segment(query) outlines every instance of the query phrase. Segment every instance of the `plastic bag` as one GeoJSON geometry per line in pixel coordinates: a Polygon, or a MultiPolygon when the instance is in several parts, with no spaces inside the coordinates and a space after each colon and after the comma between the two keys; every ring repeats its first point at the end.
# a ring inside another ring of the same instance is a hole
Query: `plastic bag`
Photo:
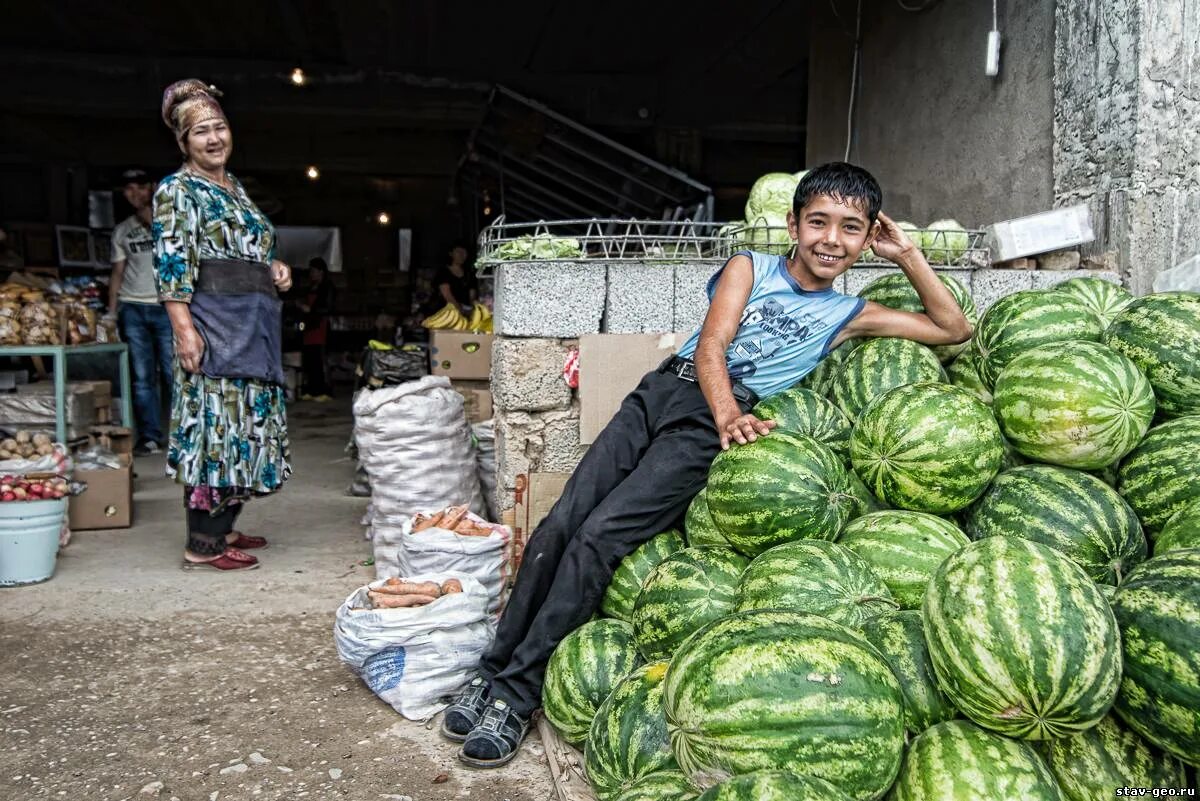
{"type": "Polygon", "coordinates": [[[335,644],[340,658],[383,700],[409,720],[426,720],[446,707],[443,698],[458,693],[476,672],[480,660],[494,637],[494,627],[488,616],[486,590],[467,574],[442,572],[408,576],[405,580],[443,582],[453,577],[462,583],[463,592],[443,596],[424,606],[393,609],[368,609],[367,592],[383,583],[377,581],[354,591],[337,610],[334,627],[335,644]]]}
{"type": "Polygon", "coordinates": [[[498,614],[503,607],[504,593],[511,575],[511,531],[505,526],[489,523],[477,515],[468,514],[467,518],[475,523],[493,529],[490,536],[461,535],[449,530],[433,527],[413,533],[411,519],[400,527],[376,524],[371,527],[377,578],[449,571],[468,574],[482,585],[488,596],[488,612],[498,614]]]}
{"type": "Polygon", "coordinates": [[[494,424],[493,420],[487,420],[472,426],[472,433],[475,439],[477,470],[485,507],[485,516],[489,520],[499,520],[499,514],[497,488],[497,467],[496,462],[494,424]]]}
{"type": "Polygon", "coordinates": [[[1175,266],[1160,273],[1154,280],[1152,285],[1154,292],[1179,291],[1200,292],[1200,254],[1197,254],[1175,266]]]}
{"type": "Polygon", "coordinates": [[[428,372],[428,353],[423,349],[412,351],[366,349],[360,371],[365,383],[371,389],[397,385],[424,377],[428,372]]]}

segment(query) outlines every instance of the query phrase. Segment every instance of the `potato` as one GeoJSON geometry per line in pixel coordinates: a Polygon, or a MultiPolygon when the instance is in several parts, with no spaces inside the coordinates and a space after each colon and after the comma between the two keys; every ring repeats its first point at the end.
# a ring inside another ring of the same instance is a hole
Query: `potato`
{"type": "Polygon", "coordinates": [[[37,447],[53,444],[51,439],[46,433],[38,433],[32,436],[32,443],[37,447]]]}
{"type": "Polygon", "coordinates": [[[30,443],[32,440],[32,436],[29,431],[21,430],[16,435],[16,441],[23,444],[26,443],[30,443]]]}
{"type": "Polygon", "coordinates": [[[12,438],[8,438],[0,442],[0,449],[8,451],[14,451],[17,447],[18,444],[16,440],[12,438]]]}

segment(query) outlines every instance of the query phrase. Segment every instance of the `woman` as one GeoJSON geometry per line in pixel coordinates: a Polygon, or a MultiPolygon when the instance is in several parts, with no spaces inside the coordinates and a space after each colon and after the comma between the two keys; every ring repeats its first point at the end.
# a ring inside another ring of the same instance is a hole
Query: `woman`
{"type": "Polygon", "coordinates": [[[229,124],[217,99],[221,92],[195,79],[174,83],[163,92],[162,119],[172,131],[185,159],[181,169],[161,182],[154,196],[155,269],[160,298],[169,314],[175,341],[174,382],[167,473],[183,484],[188,532],[183,564],[186,569],[242,570],[258,567],[258,560],[244,551],[267,546],[267,540],[235,531],[234,523],[246,500],[278,491],[291,473],[280,346],[280,301],[276,293],[291,287],[291,270],[273,257],[276,239],[272,225],[226,168],[233,146],[229,124]]]}
{"type": "Polygon", "coordinates": [[[317,402],[326,402],[330,400],[330,390],[326,377],[326,348],[329,326],[328,315],[332,313],[335,305],[336,290],[328,274],[326,261],[321,257],[313,257],[309,263],[309,289],[303,301],[296,304],[305,315],[302,360],[304,379],[302,400],[313,400],[317,402]]]}
{"type": "Polygon", "coordinates": [[[450,262],[438,271],[434,282],[441,300],[446,304],[456,305],[465,316],[470,315],[478,294],[478,284],[475,272],[466,267],[468,252],[466,248],[460,244],[456,244],[449,253],[450,262]]]}

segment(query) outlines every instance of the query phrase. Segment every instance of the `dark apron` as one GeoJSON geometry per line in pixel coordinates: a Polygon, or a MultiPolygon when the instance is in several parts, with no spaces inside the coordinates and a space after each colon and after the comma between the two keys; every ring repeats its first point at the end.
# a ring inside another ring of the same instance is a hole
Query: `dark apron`
{"type": "Polygon", "coordinates": [[[253,379],[281,384],[285,383],[281,354],[282,304],[271,276],[270,266],[260,262],[220,259],[201,260],[190,308],[192,319],[206,346],[201,361],[201,373],[209,377],[253,379]]]}

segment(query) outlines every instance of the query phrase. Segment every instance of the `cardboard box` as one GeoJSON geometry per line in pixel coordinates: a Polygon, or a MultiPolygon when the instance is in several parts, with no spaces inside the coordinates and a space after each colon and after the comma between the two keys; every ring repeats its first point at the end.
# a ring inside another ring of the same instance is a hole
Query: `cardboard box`
{"type": "Polygon", "coordinates": [[[71,384],[89,387],[92,391],[94,402],[94,408],[98,410],[104,408],[110,407],[112,402],[112,383],[107,380],[99,380],[95,381],[85,381],[71,382],[71,384]]]}
{"type": "Polygon", "coordinates": [[[131,455],[122,455],[123,466],[119,469],[75,470],[74,479],[87,484],[87,489],[80,495],[70,499],[68,518],[71,530],[85,530],[129,528],[133,521],[133,472],[131,455]]]}
{"type": "Polygon", "coordinates": [[[513,540],[513,573],[519,568],[526,542],[537,526],[547,515],[554,504],[560,498],[571,473],[530,473],[517,476],[517,486],[512,520],[513,540]]]}
{"type": "MultiPolygon", "coordinates": [[[[0,428],[7,430],[18,430],[43,431],[54,435],[56,421],[54,389],[53,382],[45,381],[33,384],[19,385],[16,393],[0,395],[0,428]]],[[[90,382],[68,382],[65,395],[67,434],[68,438],[73,439],[84,436],[95,421],[95,403],[90,382]]]]}
{"type": "Polygon", "coordinates": [[[131,429],[118,426],[104,425],[92,426],[89,431],[90,437],[98,444],[116,454],[132,456],[134,445],[133,433],[131,429]]]}
{"type": "Polygon", "coordinates": [[[431,336],[430,358],[431,362],[431,374],[460,379],[485,380],[490,378],[491,359],[493,335],[450,331],[432,331],[431,336]]]}
{"type": "Polygon", "coordinates": [[[465,413],[469,422],[473,424],[493,418],[493,402],[489,381],[451,380],[451,387],[463,396],[465,413]]]}
{"type": "Polygon", "coordinates": [[[1093,241],[1095,237],[1088,208],[1084,203],[1075,206],[1053,210],[994,224],[986,229],[993,250],[992,257],[994,262],[1009,261],[1022,257],[1070,248],[1093,241]]]}
{"type": "Polygon", "coordinates": [[[580,396],[580,444],[591,444],[615,414],[624,398],[634,389],[645,374],[658,366],[687,340],[691,333],[670,333],[666,334],[608,334],[586,335],[579,339],[580,396]]]}

